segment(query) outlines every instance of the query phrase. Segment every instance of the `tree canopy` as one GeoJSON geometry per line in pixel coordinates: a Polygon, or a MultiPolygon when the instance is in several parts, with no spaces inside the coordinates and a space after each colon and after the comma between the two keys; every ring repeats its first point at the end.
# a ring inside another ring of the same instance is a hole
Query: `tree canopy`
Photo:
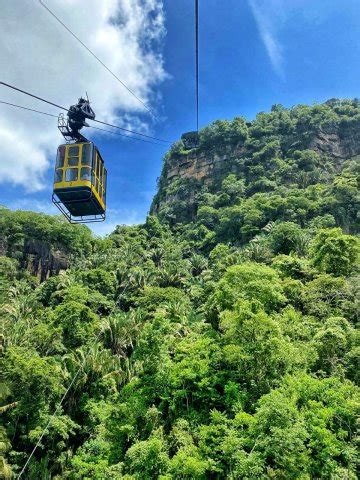
{"type": "MultiPolygon", "coordinates": [[[[1,376],[0,477],[7,479],[16,478],[41,436],[41,440],[22,477],[30,479],[262,479],[356,479],[358,463],[357,422],[359,399],[359,337],[357,328],[358,246],[356,215],[355,158],[339,161],[308,148],[311,131],[339,128],[345,133],[359,121],[359,103],[352,101],[336,102],[326,105],[288,109],[278,105],[249,124],[239,117],[231,122],[216,121],[202,131],[200,151],[247,148],[247,154],[211,188],[204,185],[195,193],[196,205],[192,218],[182,216],[189,184],[183,183],[176,211],[170,204],[156,215],[149,215],[144,225],[120,226],[105,239],[94,238],[86,227],[68,225],[58,217],[0,209],[0,262],[1,376]],[[27,244],[35,241],[67,256],[70,266],[43,281],[26,267],[27,244]]],[[[181,145],[173,148],[169,155],[178,155],[181,145]]]]}

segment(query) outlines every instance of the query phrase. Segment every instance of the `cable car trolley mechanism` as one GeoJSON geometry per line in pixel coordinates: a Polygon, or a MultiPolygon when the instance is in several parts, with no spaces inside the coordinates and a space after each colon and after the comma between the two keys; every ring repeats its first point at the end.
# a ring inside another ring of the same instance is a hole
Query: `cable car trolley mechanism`
{"type": "Polygon", "coordinates": [[[95,114],[91,107],[88,99],[80,98],[77,104],[70,107],[66,120],[63,114],[59,114],[58,127],[67,142],[58,147],[56,160],[52,200],[57,207],[71,223],[84,223],[105,221],[106,208],[106,188],[107,172],[102,158],[99,151],[93,142],[87,140],[80,132],[81,128],[88,125],[85,120],[88,119],[95,120],[95,114]]]}

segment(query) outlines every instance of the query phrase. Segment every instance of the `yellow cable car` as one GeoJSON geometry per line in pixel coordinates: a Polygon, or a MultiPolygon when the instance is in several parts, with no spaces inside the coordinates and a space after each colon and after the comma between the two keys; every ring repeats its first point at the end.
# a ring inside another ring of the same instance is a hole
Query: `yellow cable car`
{"type": "Polygon", "coordinates": [[[65,144],[58,146],[52,198],[53,202],[71,223],[77,223],[96,222],[105,220],[106,202],[106,184],[107,174],[103,160],[96,146],[89,141],[65,144]]]}

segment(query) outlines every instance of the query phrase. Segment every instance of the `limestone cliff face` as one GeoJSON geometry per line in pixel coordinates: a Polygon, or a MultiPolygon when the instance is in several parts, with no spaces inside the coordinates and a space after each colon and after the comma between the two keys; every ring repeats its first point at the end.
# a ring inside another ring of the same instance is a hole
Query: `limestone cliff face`
{"type": "Polygon", "coordinates": [[[11,251],[12,250],[7,243],[6,239],[0,236],[0,256],[5,256],[14,257],[18,259],[21,268],[26,270],[32,275],[37,277],[40,281],[44,281],[52,275],[58,274],[62,270],[69,268],[69,254],[60,248],[55,248],[48,243],[32,239],[25,239],[22,249],[15,252],[11,251]]]}
{"type": "MultiPolygon", "coordinates": [[[[234,145],[218,144],[211,148],[200,148],[188,151],[175,151],[166,157],[158,184],[158,192],[153,201],[150,212],[156,214],[163,212],[169,207],[174,211],[174,205],[178,205],[182,212],[181,217],[191,221],[196,212],[195,198],[197,193],[206,185],[211,192],[217,192],[221,185],[221,181],[232,172],[241,178],[243,170],[240,166],[249,161],[256,150],[253,145],[249,146],[246,142],[239,142],[234,145]]],[[[280,146],[276,156],[285,160],[296,150],[311,150],[318,153],[320,157],[330,159],[336,171],[340,171],[345,160],[360,155],[360,119],[347,123],[341,120],[325,128],[306,125],[297,125],[291,134],[276,134],[280,146]]],[[[263,147],[262,138],[253,134],[257,142],[263,147]]],[[[252,123],[247,123],[251,135],[252,123]]]]}
{"type": "Polygon", "coordinates": [[[237,147],[224,149],[223,153],[211,152],[197,152],[193,150],[188,154],[176,156],[169,160],[166,176],[166,180],[168,184],[179,178],[183,178],[194,179],[205,184],[212,184],[217,176],[221,175],[221,176],[236,170],[235,166],[230,164],[233,157],[241,157],[245,152],[244,147],[238,146],[237,147]]]}
{"type": "Polygon", "coordinates": [[[309,142],[309,148],[315,150],[320,154],[324,154],[334,158],[343,159],[351,158],[358,155],[360,151],[360,130],[354,131],[351,129],[345,130],[341,132],[336,128],[334,132],[329,132],[319,131],[317,135],[309,142]]]}
{"type": "Polygon", "coordinates": [[[217,151],[202,151],[192,150],[187,153],[173,155],[166,160],[159,181],[159,190],[153,201],[151,208],[151,213],[158,214],[164,206],[182,201],[187,204],[183,206],[188,210],[188,216],[192,217],[195,212],[193,207],[195,195],[202,185],[212,186],[217,182],[224,178],[230,173],[236,173],[237,169],[235,160],[243,155],[245,150],[243,146],[238,145],[234,148],[228,147],[224,147],[221,152],[217,151]],[[189,187],[186,191],[182,188],[185,184],[189,187]]]}
{"type": "Polygon", "coordinates": [[[60,249],[56,249],[45,243],[35,240],[30,239],[25,242],[22,263],[22,267],[28,270],[33,275],[37,276],[42,282],[51,276],[57,274],[62,270],[69,268],[69,255],[60,249]]]}

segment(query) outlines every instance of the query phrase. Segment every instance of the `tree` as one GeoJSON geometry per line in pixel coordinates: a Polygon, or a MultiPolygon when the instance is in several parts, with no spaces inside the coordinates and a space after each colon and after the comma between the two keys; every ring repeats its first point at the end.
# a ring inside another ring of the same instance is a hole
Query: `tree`
{"type": "Polygon", "coordinates": [[[204,337],[194,333],[191,333],[182,340],[178,342],[174,349],[173,359],[169,364],[165,374],[167,378],[167,386],[163,396],[169,399],[171,409],[185,416],[195,416],[197,411],[199,416],[206,406],[215,405],[219,398],[216,386],[218,379],[215,367],[219,360],[220,353],[219,348],[211,338],[204,337]]]}
{"type": "Polygon", "coordinates": [[[64,345],[68,348],[73,348],[89,342],[94,339],[94,335],[99,326],[98,319],[96,315],[90,310],[90,308],[80,303],[74,301],[70,301],[65,304],[57,306],[54,311],[54,319],[55,325],[60,325],[62,329],[64,345]]]}
{"type": "Polygon", "coordinates": [[[314,337],[315,348],[316,348],[318,355],[318,360],[316,366],[318,370],[321,370],[329,374],[337,373],[341,373],[344,362],[344,358],[346,354],[350,349],[351,343],[351,338],[353,329],[350,324],[345,318],[339,317],[330,317],[325,322],[323,327],[318,331],[314,337]]]}
{"type": "Polygon", "coordinates": [[[307,259],[301,258],[295,255],[284,255],[282,254],[277,256],[273,259],[272,264],[273,268],[278,272],[282,278],[286,277],[290,277],[294,279],[298,279],[305,280],[311,278],[313,272],[311,268],[307,259]]]}
{"type": "Polygon", "coordinates": [[[347,475],[355,480],[355,438],[352,434],[354,426],[356,406],[353,402],[358,393],[358,389],[350,383],[343,383],[337,378],[318,380],[303,373],[293,377],[289,377],[279,389],[269,393],[260,400],[258,409],[254,416],[255,422],[251,425],[252,448],[260,452],[274,476],[298,476],[306,474],[311,478],[335,475],[347,475]]]}
{"type": "Polygon", "coordinates": [[[205,473],[208,468],[210,462],[203,458],[198,447],[195,444],[191,429],[189,422],[183,419],[179,419],[175,424],[172,429],[170,436],[172,447],[176,449],[175,455],[171,458],[169,466],[169,471],[175,478],[192,479],[194,478],[199,479],[205,478],[205,473]]]}
{"type": "Polygon", "coordinates": [[[306,284],[303,294],[304,308],[305,312],[320,318],[325,318],[331,316],[340,316],[343,314],[350,318],[355,318],[357,314],[356,310],[355,297],[348,282],[342,277],[337,277],[327,274],[321,274],[306,284]]]}
{"type": "MultiPolygon", "coordinates": [[[[10,400],[17,402],[16,408],[9,411],[10,417],[16,418],[16,417],[25,419],[21,424],[21,431],[23,435],[30,429],[34,428],[44,420],[42,416],[48,413],[49,405],[53,405],[60,399],[60,395],[64,392],[60,368],[52,358],[41,357],[35,350],[27,347],[9,346],[2,360],[2,368],[3,376],[11,393],[10,400]]],[[[25,437],[27,442],[29,442],[29,438],[25,437]]]]}
{"type": "Polygon", "coordinates": [[[130,474],[133,474],[136,479],[140,479],[149,480],[157,478],[161,475],[166,473],[168,466],[169,460],[164,442],[162,439],[154,435],[153,437],[143,441],[139,441],[135,443],[128,450],[125,457],[127,468],[130,474]]]}
{"type": "Polygon", "coordinates": [[[217,304],[220,310],[230,309],[234,307],[238,299],[253,300],[261,304],[266,311],[273,311],[285,303],[286,299],[284,295],[280,280],[276,271],[270,267],[253,263],[246,263],[241,265],[236,265],[228,268],[224,276],[219,282],[215,296],[217,304]]]}
{"type": "Polygon", "coordinates": [[[115,276],[109,272],[100,268],[97,268],[83,273],[82,278],[85,284],[89,286],[89,288],[93,290],[97,290],[101,293],[106,296],[110,296],[114,294],[115,288],[115,276]]]}
{"type": "Polygon", "coordinates": [[[243,196],[245,192],[245,187],[244,180],[240,179],[237,179],[236,175],[234,174],[229,174],[222,182],[222,191],[223,191],[230,196],[228,197],[233,201],[238,199],[238,198],[243,196]]]}
{"type": "Polygon", "coordinates": [[[279,381],[281,377],[304,362],[301,352],[282,335],[280,325],[265,313],[258,303],[240,300],[233,311],[225,311],[221,317],[220,328],[223,333],[225,346],[223,350],[230,378],[242,386],[252,400],[266,392],[279,381]]]}
{"type": "Polygon", "coordinates": [[[356,266],[359,254],[359,240],[354,236],[343,234],[340,228],[335,228],[331,229],[324,229],[319,231],[314,240],[311,247],[311,258],[313,263],[320,271],[332,274],[336,276],[349,275],[353,271],[356,266]]]}
{"type": "Polygon", "coordinates": [[[299,225],[292,222],[283,222],[275,225],[271,231],[270,236],[270,243],[275,254],[283,254],[287,255],[292,252],[296,252],[298,243],[302,233],[301,229],[299,225]]]}
{"type": "Polygon", "coordinates": [[[212,228],[216,225],[218,218],[218,211],[214,208],[210,206],[204,205],[199,207],[197,214],[197,220],[199,223],[211,228],[212,228]]]}

